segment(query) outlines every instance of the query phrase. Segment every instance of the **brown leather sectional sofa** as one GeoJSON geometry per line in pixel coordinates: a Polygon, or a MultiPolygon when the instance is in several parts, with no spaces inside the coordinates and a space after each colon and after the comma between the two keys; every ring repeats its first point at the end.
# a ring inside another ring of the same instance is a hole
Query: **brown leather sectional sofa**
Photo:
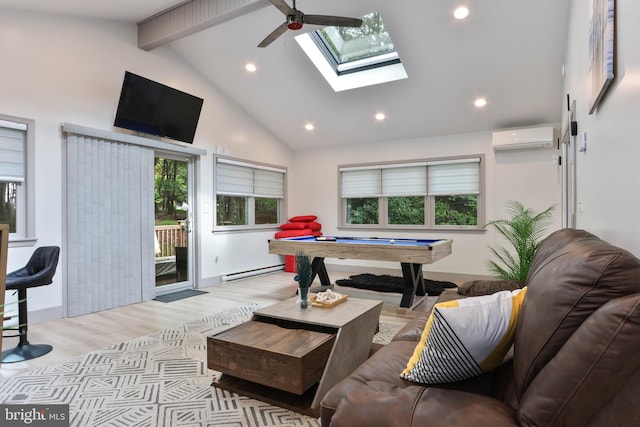
{"type": "Polygon", "coordinates": [[[395,336],[392,342],[383,347],[348,377],[334,386],[324,398],[321,405],[321,420],[324,427],[391,426],[427,426],[431,427],[478,426],[640,426],[640,260],[626,251],[608,244],[586,231],[565,229],[554,233],[544,240],[537,252],[526,282],[528,288],[518,320],[512,358],[493,371],[461,382],[428,386],[406,381],[399,376],[412,354],[426,322],[426,316],[413,320],[395,336]]]}

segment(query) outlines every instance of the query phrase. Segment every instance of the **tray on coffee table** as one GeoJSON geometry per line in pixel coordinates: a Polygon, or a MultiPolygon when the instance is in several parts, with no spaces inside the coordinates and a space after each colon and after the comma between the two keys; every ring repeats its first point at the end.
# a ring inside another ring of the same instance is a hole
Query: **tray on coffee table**
{"type": "Polygon", "coordinates": [[[319,301],[317,300],[317,296],[315,295],[310,298],[312,305],[312,306],[316,307],[327,308],[331,308],[347,300],[348,296],[343,294],[337,294],[341,297],[337,299],[330,302],[319,301]]]}

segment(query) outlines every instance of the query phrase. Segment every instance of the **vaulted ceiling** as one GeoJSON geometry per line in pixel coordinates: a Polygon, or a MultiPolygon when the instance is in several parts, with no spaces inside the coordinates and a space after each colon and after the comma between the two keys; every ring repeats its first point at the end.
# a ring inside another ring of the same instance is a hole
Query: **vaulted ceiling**
{"type": "MultiPolygon", "coordinates": [[[[295,150],[339,144],[361,144],[531,125],[560,121],[562,104],[562,71],[569,11],[569,0],[440,0],[436,1],[330,0],[298,0],[297,7],[305,13],[357,17],[376,11],[382,15],[409,77],[403,80],[341,92],[334,92],[294,40],[291,30],[264,49],[256,45],[284,20],[282,13],[265,0],[245,0],[239,3],[257,3],[248,12],[176,39],[165,44],[249,113],[274,135],[295,150]],[[453,10],[461,4],[470,8],[469,18],[461,21],[452,18],[453,10]],[[485,97],[488,104],[483,108],[474,107],[476,97],[485,97]],[[250,74],[243,69],[247,62],[255,63],[257,71],[250,74]],[[384,122],[375,121],[374,114],[381,111],[388,117],[384,122]],[[303,127],[309,121],[316,127],[312,132],[303,127]]],[[[134,25],[176,5],[188,3],[177,0],[0,0],[0,8],[28,9],[40,12],[128,22],[134,25]]],[[[234,3],[230,0],[191,0],[200,3],[234,3]]],[[[319,27],[305,26],[301,31],[310,31],[319,27]]]]}

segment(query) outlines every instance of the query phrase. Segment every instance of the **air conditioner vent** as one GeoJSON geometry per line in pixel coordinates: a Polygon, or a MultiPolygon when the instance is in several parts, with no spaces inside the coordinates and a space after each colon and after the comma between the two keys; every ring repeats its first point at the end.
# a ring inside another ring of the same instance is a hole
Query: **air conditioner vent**
{"type": "Polygon", "coordinates": [[[554,137],[553,127],[549,126],[537,127],[507,130],[494,132],[492,139],[492,144],[494,151],[537,149],[549,148],[553,147],[554,137]]]}

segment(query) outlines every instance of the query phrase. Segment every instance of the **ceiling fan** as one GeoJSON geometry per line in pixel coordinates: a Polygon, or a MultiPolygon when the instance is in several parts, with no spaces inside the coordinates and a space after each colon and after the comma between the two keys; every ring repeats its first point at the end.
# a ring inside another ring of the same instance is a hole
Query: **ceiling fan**
{"type": "Polygon", "coordinates": [[[291,7],[283,0],[269,0],[272,4],[282,12],[286,17],[286,22],[279,26],[260,43],[257,47],[266,47],[289,29],[294,30],[298,30],[302,28],[304,24],[327,26],[358,27],[362,26],[362,19],[344,17],[321,15],[306,15],[302,12],[296,9],[296,0],[293,0],[293,7],[291,7]]]}

